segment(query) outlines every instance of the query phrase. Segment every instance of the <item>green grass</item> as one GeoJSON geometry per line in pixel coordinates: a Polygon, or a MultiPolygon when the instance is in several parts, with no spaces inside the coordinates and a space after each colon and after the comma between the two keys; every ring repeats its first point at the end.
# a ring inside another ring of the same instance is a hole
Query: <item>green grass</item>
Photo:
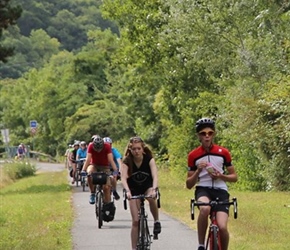
{"type": "MultiPolygon", "coordinates": [[[[290,222],[290,207],[286,207],[290,204],[290,192],[241,192],[230,190],[231,197],[237,197],[238,201],[238,219],[234,220],[232,211],[230,214],[229,224],[230,238],[229,250],[261,250],[270,249],[288,250],[290,246],[289,242],[290,222]]],[[[190,217],[190,200],[194,194],[194,189],[190,190],[186,189],[185,185],[185,181],[181,181],[171,176],[169,172],[163,170],[159,172],[159,185],[161,192],[161,206],[162,211],[180,220],[191,228],[196,229],[196,220],[192,221],[190,217]]],[[[197,219],[198,210],[196,209],[196,217],[197,219]]]]}
{"type": "Polygon", "coordinates": [[[0,249],[20,249],[24,250],[39,249],[71,249],[72,244],[70,231],[73,219],[73,210],[71,206],[71,190],[66,180],[67,173],[65,171],[62,173],[45,173],[35,176],[22,179],[1,189],[0,192],[0,230],[1,234],[0,241],[0,249]]]}

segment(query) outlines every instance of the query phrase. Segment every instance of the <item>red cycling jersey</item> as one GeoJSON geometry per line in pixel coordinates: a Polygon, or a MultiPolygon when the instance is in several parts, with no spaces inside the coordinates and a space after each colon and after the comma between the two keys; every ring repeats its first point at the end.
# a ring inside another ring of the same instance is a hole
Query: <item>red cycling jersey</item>
{"type": "MultiPolygon", "coordinates": [[[[231,157],[229,150],[225,148],[215,144],[210,148],[210,151],[208,152],[201,146],[191,151],[188,155],[188,171],[193,171],[197,170],[197,166],[200,161],[205,161],[210,163],[213,168],[221,173],[224,173],[224,168],[232,166],[231,157]]],[[[204,168],[199,174],[199,183],[196,185],[198,186],[219,188],[227,190],[226,184],[222,179],[213,180],[204,168]]]]}
{"type": "Polygon", "coordinates": [[[91,162],[91,164],[99,166],[104,166],[109,167],[108,155],[112,152],[110,144],[104,143],[104,145],[103,149],[99,152],[95,151],[91,142],[88,146],[87,152],[92,155],[91,162]]]}

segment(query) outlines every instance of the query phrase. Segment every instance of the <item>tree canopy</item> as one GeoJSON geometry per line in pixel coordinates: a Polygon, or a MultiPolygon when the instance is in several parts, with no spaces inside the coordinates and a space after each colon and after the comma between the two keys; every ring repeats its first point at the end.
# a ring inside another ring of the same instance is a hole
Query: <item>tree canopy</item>
{"type": "Polygon", "coordinates": [[[210,1],[135,0],[118,1],[104,0],[99,2],[81,0],[64,2],[27,1],[26,18],[30,18],[32,22],[23,22],[8,32],[6,38],[19,52],[7,64],[29,62],[29,67],[19,69],[15,66],[9,73],[10,77],[0,81],[1,94],[0,113],[1,123],[11,129],[11,142],[16,143],[20,140],[28,144],[32,141],[28,125],[30,120],[38,120],[39,126],[34,143],[39,150],[55,155],[63,153],[67,143],[75,139],[90,140],[90,136],[97,133],[124,142],[133,135],[139,134],[155,150],[157,159],[166,163],[175,175],[183,178],[186,173],[188,151],[199,144],[196,138],[194,127],[195,121],[204,115],[216,119],[217,129],[216,142],[230,149],[240,179],[236,186],[242,190],[289,190],[290,175],[289,171],[290,125],[289,99],[290,93],[290,70],[289,57],[290,47],[289,4],[285,1],[247,1],[235,2],[226,0],[210,1]],[[14,71],[18,72],[19,77],[15,78],[14,71]],[[104,23],[112,24],[105,28],[104,23]]]}
{"type": "Polygon", "coordinates": [[[14,25],[16,24],[16,20],[20,17],[21,13],[21,8],[18,6],[12,6],[12,5],[9,0],[2,0],[0,3],[0,53],[0,61],[5,62],[7,62],[8,57],[13,55],[14,49],[13,47],[3,45],[1,41],[1,38],[3,34],[3,30],[8,28],[9,26],[14,25]]]}

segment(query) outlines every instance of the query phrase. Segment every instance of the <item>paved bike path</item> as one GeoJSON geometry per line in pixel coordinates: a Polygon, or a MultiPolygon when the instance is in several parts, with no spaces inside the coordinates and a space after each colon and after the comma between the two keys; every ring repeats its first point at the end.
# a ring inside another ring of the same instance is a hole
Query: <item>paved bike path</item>
{"type": "MultiPolygon", "coordinates": [[[[108,223],[104,222],[103,228],[99,229],[95,215],[94,206],[89,204],[89,196],[88,187],[86,187],[86,191],[84,193],[80,187],[73,186],[72,202],[75,210],[75,219],[72,230],[73,250],[91,250],[95,249],[104,250],[131,250],[130,238],[131,222],[130,209],[124,210],[122,196],[119,201],[114,201],[117,208],[114,221],[108,223]]],[[[153,240],[151,250],[192,250],[197,249],[197,236],[196,232],[177,220],[161,212],[160,209],[160,219],[162,226],[162,230],[158,240],[153,240]]],[[[38,172],[45,171],[64,171],[64,164],[41,163],[37,163],[38,172]]],[[[148,206],[145,207],[148,214],[149,228],[152,233],[153,228],[153,219],[148,206]]],[[[118,183],[118,189],[120,196],[122,193],[121,183],[118,183]]],[[[161,197],[161,208],[162,206],[162,195],[161,197]]],[[[183,211],[186,213],[190,211],[183,211]]],[[[70,179],[68,176],[68,182],[70,179]]]]}
{"type": "MultiPolygon", "coordinates": [[[[73,198],[73,202],[75,209],[76,217],[72,231],[73,238],[74,250],[78,250],[82,249],[89,250],[95,249],[106,250],[130,250],[131,248],[130,239],[131,217],[129,209],[124,210],[122,196],[119,201],[115,201],[116,209],[115,219],[111,222],[104,222],[103,228],[99,229],[95,215],[94,206],[89,204],[89,191],[83,192],[81,187],[74,187],[73,198]]],[[[162,226],[162,230],[158,240],[153,240],[151,249],[154,250],[177,250],[176,249],[189,250],[197,249],[197,245],[196,232],[185,225],[165,214],[160,211],[160,219],[162,226]]],[[[148,216],[149,226],[151,233],[153,230],[153,219],[147,204],[146,209],[148,216]]],[[[118,191],[120,195],[122,194],[121,189],[121,185],[119,182],[118,187],[118,191]]]]}

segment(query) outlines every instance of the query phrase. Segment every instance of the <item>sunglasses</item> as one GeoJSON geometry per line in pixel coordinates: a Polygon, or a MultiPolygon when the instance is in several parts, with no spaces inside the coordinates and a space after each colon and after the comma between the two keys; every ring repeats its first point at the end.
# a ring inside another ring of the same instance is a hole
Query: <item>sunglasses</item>
{"type": "Polygon", "coordinates": [[[137,142],[143,142],[143,140],[139,137],[135,136],[137,137],[131,137],[130,139],[130,143],[137,142]]]}
{"type": "Polygon", "coordinates": [[[204,131],[202,132],[197,133],[202,136],[211,136],[215,133],[212,131],[206,132],[204,131]]]}

